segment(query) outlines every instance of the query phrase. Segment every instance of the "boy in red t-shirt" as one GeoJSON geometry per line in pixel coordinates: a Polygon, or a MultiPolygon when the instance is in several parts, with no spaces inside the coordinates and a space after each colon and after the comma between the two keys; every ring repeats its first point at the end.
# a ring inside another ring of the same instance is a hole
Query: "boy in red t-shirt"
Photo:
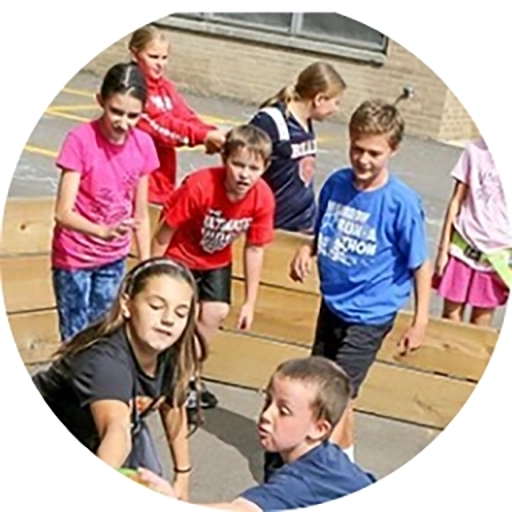
{"type": "MultiPolygon", "coordinates": [[[[232,243],[245,232],[246,240],[244,255],[245,279],[245,300],[240,312],[237,327],[243,330],[249,330],[252,324],[254,309],[263,261],[264,246],[272,241],[275,204],[273,193],[267,184],[260,178],[269,165],[272,147],[271,141],[267,134],[257,127],[245,125],[233,128],[226,136],[226,140],[222,153],[223,166],[195,171],[184,179],[180,187],[170,195],[162,211],[160,225],[152,240],[152,256],[164,255],[188,266],[195,276],[198,285],[199,301],[198,329],[208,343],[229,314],[231,295],[232,243]]],[[[218,401],[211,393],[202,390],[202,407],[214,407],[218,401]]],[[[196,408],[193,403],[188,408],[196,408]]]]}

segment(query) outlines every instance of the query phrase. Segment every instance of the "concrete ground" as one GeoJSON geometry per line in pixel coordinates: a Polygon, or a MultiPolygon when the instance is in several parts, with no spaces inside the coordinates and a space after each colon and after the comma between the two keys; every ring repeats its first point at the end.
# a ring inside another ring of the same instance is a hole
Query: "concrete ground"
{"type": "MultiPolygon", "coordinates": [[[[195,469],[192,478],[192,500],[202,502],[228,500],[247,487],[261,480],[262,458],[255,434],[255,422],[260,404],[260,398],[257,392],[217,383],[210,383],[209,387],[220,399],[220,408],[206,412],[206,424],[191,437],[191,451],[195,469]]],[[[98,114],[93,96],[99,84],[98,77],[83,73],[73,78],[64,91],[58,94],[30,136],[14,173],[9,192],[10,197],[54,196],[59,178],[54,165],[56,154],[66,132],[77,123],[98,114]]],[[[426,212],[430,250],[433,258],[446,205],[452,188],[449,172],[460,154],[461,148],[406,136],[401,151],[394,160],[392,171],[412,186],[422,195],[426,212]]],[[[439,432],[421,427],[359,413],[356,421],[357,437],[356,458],[363,467],[380,477],[384,477],[410,460],[431,442],[439,432]]],[[[346,126],[327,122],[317,127],[320,149],[318,157],[317,190],[331,170],[348,164],[346,126]]],[[[249,119],[255,107],[213,98],[202,98],[187,95],[187,99],[200,115],[224,129],[249,119]]],[[[205,156],[200,149],[179,152],[180,178],[195,168],[217,162],[216,157],[205,156]]],[[[168,452],[160,425],[152,419],[152,426],[161,446],[164,459],[169,468],[168,452]]],[[[439,316],[440,302],[433,296],[431,313],[439,316]]],[[[499,311],[494,320],[494,325],[499,328],[503,320],[503,311],[499,311]]]]}

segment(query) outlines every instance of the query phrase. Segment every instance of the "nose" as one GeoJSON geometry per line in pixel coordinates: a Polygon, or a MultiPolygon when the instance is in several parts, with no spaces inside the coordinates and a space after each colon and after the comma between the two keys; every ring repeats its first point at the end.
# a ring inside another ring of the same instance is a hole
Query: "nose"
{"type": "Polygon", "coordinates": [[[370,160],[369,155],[366,153],[362,153],[359,159],[360,164],[365,165],[369,164],[370,160]]]}
{"type": "Polygon", "coordinates": [[[127,117],[125,116],[124,116],[119,119],[119,127],[124,130],[128,130],[129,126],[129,121],[127,117]]]}
{"type": "Polygon", "coordinates": [[[170,326],[174,325],[174,320],[175,322],[174,316],[171,312],[167,312],[167,313],[164,312],[161,319],[162,324],[163,324],[166,326],[170,326]]]}

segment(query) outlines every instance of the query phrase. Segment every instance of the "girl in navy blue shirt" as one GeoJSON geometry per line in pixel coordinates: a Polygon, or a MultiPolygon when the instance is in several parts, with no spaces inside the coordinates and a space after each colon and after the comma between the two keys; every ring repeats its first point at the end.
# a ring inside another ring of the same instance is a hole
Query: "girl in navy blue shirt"
{"type": "Polygon", "coordinates": [[[312,121],[321,121],[338,111],[341,96],[346,87],[345,82],[332,66],[323,62],[315,62],[307,67],[299,74],[296,83],[284,88],[273,97],[265,101],[250,122],[262,129],[270,136],[273,144],[272,161],[263,178],[273,190],[276,202],[274,228],[289,231],[310,233],[313,229],[316,212],[315,197],[313,185],[317,145],[312,121]]]}

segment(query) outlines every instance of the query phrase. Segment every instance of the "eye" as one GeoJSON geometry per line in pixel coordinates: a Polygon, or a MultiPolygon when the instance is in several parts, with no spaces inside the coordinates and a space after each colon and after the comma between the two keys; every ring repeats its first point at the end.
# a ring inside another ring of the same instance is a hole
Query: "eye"
{"type": "Polygon", "coordinates": [[[285,416],[291,416],[291,412],[288,408],[284,407],[280,407],[279,410],[280,415],[285,416]]]}
{"type": "Polygon", "coordinates": [[[159,304],[151,303],[149,305],[151,309],[155,310],[159,310],[162,309],[163,306],[159,304]]]}
{"type": "Polygon", "coordinates": [[[135,120],[139,118],[141,114],[139,113],[130,113],[132,114],[128,114],[128,118],[132,120],[135,120]]]}

